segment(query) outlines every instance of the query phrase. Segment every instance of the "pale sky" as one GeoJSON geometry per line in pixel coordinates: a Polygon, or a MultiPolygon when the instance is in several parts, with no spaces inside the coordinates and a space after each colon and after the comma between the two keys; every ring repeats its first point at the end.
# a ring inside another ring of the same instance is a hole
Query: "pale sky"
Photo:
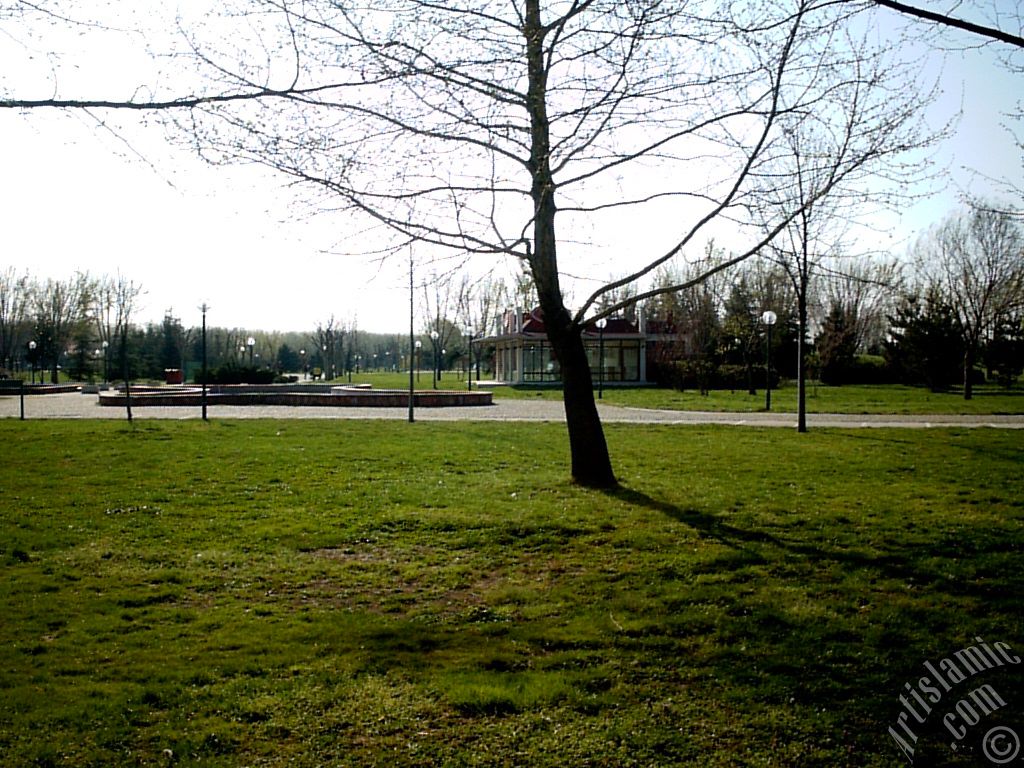
{"type": "MultiPolygon", "coordinates": [[[[130,141],[130,147],[84,114],[40,110],[30,113],[0,110],[2,182],[0,189],[3,254],[0,265],[29,271],[33,276],[67,278],[77,269],[97,275],[121,272],[146,290],[138,320],[158,320],[168,308],[187,325],[199,325],[199,304],[210,303],[210,324],[256,330],[308,331],[332,315],[341,320],[356,319],[360,330],[397,333],[408,329],[407,262],[396,261],[381,267],[369,257],[335,255],[342,249],[357,253],[369,247],[342,215],[309,218],[296,206],[282,178],[256,168],[211,168],[183,148],[166,145],[160,125],[143,126],[142,115],[117,115],[120,136],[130,141]]],[[[965,108],[955,137],[941,147],[935,159],[950,170],[950,184],[900,216],[885,218],[879,242],[901,253],[917,232],[955,207],[959,187],[990,195],[997,187],[971,170],[1024,187],[1020,153],[1005,128],[1005,117],[1024,93],[1019,80],[996,65],[994,49],[945,56],[942,78],[944,97],[933,112],[936,124],[965,108]]],[[[672,239],[670,231],[638,239],[635,229],[621,241],[595,248],[588,265],[567,265],[567,271],[607,279],[627,253],[639,257],[659,254],[672,239]]],[[[89,53],[75,72],[83,77],[74,94],[95,97],[126,97],[123,79],[133,63],[89,53]]],[[[0,30],[0,62],[24,59],[25,43],[0,30]]],[[[7,68],[0,82],[8,91],[33,98],[50,94],[18,92],[21,75],[38,77],[40,72],[7,68]]]]}

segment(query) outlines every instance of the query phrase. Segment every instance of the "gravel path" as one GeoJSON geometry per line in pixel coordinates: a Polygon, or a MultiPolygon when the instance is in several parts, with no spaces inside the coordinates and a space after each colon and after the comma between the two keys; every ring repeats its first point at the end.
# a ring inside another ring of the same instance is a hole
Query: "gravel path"
{"type": "MultiPolygon", "coordinates": [[[[808,414],[808,427],[883,427],[916,428],[957,426],[962,427],[1024,428],[1024,415],[851,415],[829,414],[808,414]]],[[[795,413],[725,413],[628,408],[599,404],[601,418],[607,423],[717,424],[795,428],[795,413]]],[[[455,408],[416,408],[416,421],[450,421],[455,420],[564,422],[564,411],[561,402],[546,400],[500,400],[491,406],[455,408]]],[[[407,408],[302,407],[277,406],[211,406],[207,415],[212,419],[255,418],[298,419],[381,419],[404,420],[408,418],[407,408]]],[[[125,419],[123,408],[98,405],[97,395],[74,394],[29,395],[25,399],[25,415],[27,419],[125,419]]],[[[199,407],[178,406],[172,407],[145,406],[132,409],[137,419],[199,419],[201,414],[199,407]]],[[[0,397],[0,418],[19,418],[20,409],[18,397],[0,397]]]]}

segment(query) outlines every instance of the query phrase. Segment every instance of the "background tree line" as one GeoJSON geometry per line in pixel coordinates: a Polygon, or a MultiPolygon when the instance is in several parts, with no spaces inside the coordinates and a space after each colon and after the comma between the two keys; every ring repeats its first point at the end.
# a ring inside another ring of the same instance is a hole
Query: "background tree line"
{"type": "MultiPolygon", "coordinates": [[[[748,262],[686,290],[657,297],[644,308],[647,316],[675,332],[675,342],[660,345],[651,375],[666,385],[694,389],[725,388],[754,390],[765,383],[766,329],[760,317],[768,309],[779,317],[773,332],[771,357],[774,376],[797,379],[801,355],[798,342],[804,336],[803,361],[810,378],[832,385],[859,383],[903,383],[943,391],[959,383],[968,399],[976,382],[991,380],[1010,387],[1024,371],[1024,230],[1018,215],[981,204],[953,213],[924,233],[914,245],[908,259],[854,257],[832,247],[821,255],[813,251],[805,267],[797,270],[773,249],[748,262]],[[805,306],[806,320],[800,323],[801,304],[805,306]]],[[[657,280],[668,285],[684,281],[688,267],[664,269],[657,280]]],[[[724,254],[708,252],[706,263],[727,258],[724,254]]]]}
{"type": "MultiPolygon", "coordinates": [[[[133,323],[133,314],[143,288],[122,276],[93,276],[80,272],[66,279],[40,278],[8,268],[0,271],[0,376],[38,377],[40,381],[122,381],[128,379],[163,380],[168,369],[182,370],[189,380],[196,380],[202,364],[202,334],[200,325],[187,325],[170,309],[159,322],[133,323]]],[[[333,316],[310,331],[281,331],[210,325],[207,329],[207,364],[212,380],[235,381],[271,380],[283,374],[336,378],[355,372],[395,370],[407,363],[408,339],[401,335],[359,331],[356,321],[339,322],[333,316]]],[[[448,368],[462,351],[456,343],[440,366],[448,368]]],[[[423,360],[433,363],[428,349],[423,360]]]]}
{"type": "MultiPolygon", "coordinates": [[[[841,248],[811,249],[806,263],[797,268],[775,248],[681,290],[657,294],[637,306],[635,289],[626,287],[602,299],[634,322],[641,312],[656,337],[648,376],[663,385],[705,391],[715,388],[758,390],[766,382],[766,328],[760,318],[769,309],[779,318],[772,334],[772,380],[799,378],[801,354],[807,376],[824,384],[901,383],[943,391],[959,383],[968,399],[977,381],[1013,385],[1024,370],[1024,233],[1019,216],[991,205],[977,204],[949,215],[920,236],[906,259],[853,256],[841,248]]],[[[162,380],[168,369],[183,370],[194,381],[202,362],[202,333],[168,310],[160,322],[131,323],[131,310],[143,290],[125,278],[78,273],[65,280],[39,280],[9,268],[0,273],[0,370],[9,375],[34,371],[55,383],[60,377],[80,381],[139,379],[162,380]]],[[[410,340],[404,335],[360,331],[355,320],[340,321],[333,315],[308,333],[216,326],[207,329],[207,362],[212,382],[270,381],[285,374],[336,380],[364,372],[408,369],[410,340]]],[[[490,371],[490,346],[477,341],[493,333],[502,311],[515,307],[532,310],[539,302],[530,276],[524,272],[511,282],[498,278],[472,279],[464,273],[429,273],[419,290],[419,336],[413,366],[435,372],[472,366],[490,371]]],[[[662,266],[652,286],[681,285],[732,257],[709,244],[701,260],[662,266]]]]}

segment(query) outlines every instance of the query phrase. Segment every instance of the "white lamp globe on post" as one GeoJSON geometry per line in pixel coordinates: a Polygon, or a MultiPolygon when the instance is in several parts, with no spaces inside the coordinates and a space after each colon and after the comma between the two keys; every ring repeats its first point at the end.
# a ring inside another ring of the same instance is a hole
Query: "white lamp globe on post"
{"type": "Polygon", "coordinates": [[[31,339],[28,344],[28,348],[30,352],[31,362],[32,384],[35,384],[36,358],[35,350],[37,349],[37,342],[31,339]]]}
{"type": "Polygon", "coordinates": [[[603,400],[603,388],[604,368],[603,359],[604,355],[603,338],[604,329],[607,325],[607,318],[601,318],[595,322],[599,332],[599,344],[598,367],[599,379],[598,398],[603,400]]]}
{"type": "Polygon", "coordinates": [[[436,329],[430,332],[430,336],[432,344],[433,360],[433,370],[432,372],[433,388],[437,390],[440,365],[438,358],[438,344],[439,334],[436,329]]]}
{"type": "Polygon", "coordinates": [[[766,350],[766,402],[765,411],[771,411],[771,341],[772,327],[777,321],[777,317],[776,313],[770,310],[765,310],[761,316],[761,322],[767,327],[766,350]]]}
{"type": "Polygon", "coordinates": [[[472,355],[473,331],[468,325],[463,332],[467,342],[467,361],[466,365],[467,391],[472,391],[472,355]]]}

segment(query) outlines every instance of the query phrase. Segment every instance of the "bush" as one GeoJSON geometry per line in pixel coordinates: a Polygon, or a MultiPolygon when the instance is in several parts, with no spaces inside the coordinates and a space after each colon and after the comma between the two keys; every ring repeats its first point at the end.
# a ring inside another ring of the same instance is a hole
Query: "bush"
{"type": "MultiPolygon", "coordinates": [[[[274,382],[276,378],[276,372],[252,367],[242,367],[231,365],[226,365],[208,372],[206,384],[269,384],[274,382]]],[[[198,385],[203,383],[202,372],[197,372],[195,380],[198,385]]]]}
{"type": "Polygon", "coordinates": [[[822,383],[830,385],[875,385],[900,383],[900,374],[889,366],[881,355],[859,355],[847,364],[842,372],[842,376],[837,380],[826,381],[822,375],[822,383]]]}
{"type": "MultiPolygon", "coordinates": [[[[706,362],[695,360],[684,360],[658,365],[658,383],[681,391],[689,389],[702,389],[715,390],[748,390],[748,368],[742,365],[725,365],[715,366],[706,362]]],[[[753,385],[757,388],[764,388],[766,381],[765,367],[761,365],[752,366],[753,385]]],[[[773,369],[771,383],[773,388],[777,387],[780,379],[778,371],[773,369]]]]}

